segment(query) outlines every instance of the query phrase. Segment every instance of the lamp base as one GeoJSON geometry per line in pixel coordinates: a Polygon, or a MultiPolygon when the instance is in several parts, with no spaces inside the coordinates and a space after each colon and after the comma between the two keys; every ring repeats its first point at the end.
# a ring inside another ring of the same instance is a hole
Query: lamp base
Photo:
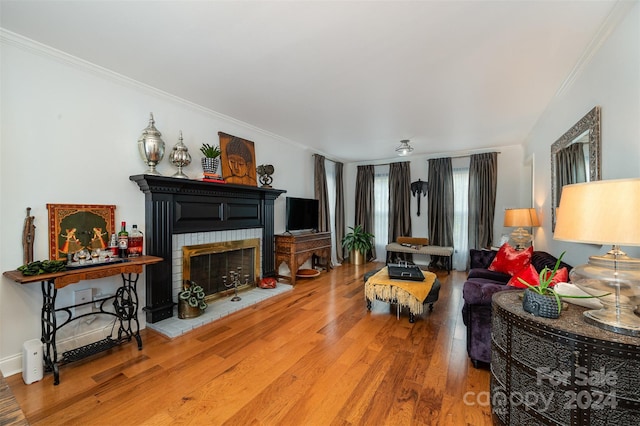
{"type": "Polygon", "coordinates": [[[532,235],[528,231],[521,227],[518,228],[510,234],[511,238],[516,245],[515,248],[517,250],[521,250],[525,249],[527,245],[532,241],[532,235]]]}
{"type": "Polygon", "coordinates": [[[584,312],[585,321],[590,324],[615,333],[640,337],[640,317],[633,312],[640,303],[640,259],[634,259],[627,256],[615,246],[610,252],[603,256],[590,256],[588,264],[575,267],[570,274],[571,281],[579,288],[592,296],[597,297],[603,306],[601,310],[593,310],[584,312]]]}
{"type": "Polygon", "coordinates": [[[632,312],[621,311],[619,315],[605,308],[605,309],[585,311],[583,314],[586,322],[599,328],[620,334],[628,335],[636,337],[640,337],[640,318],[632,312]]]}

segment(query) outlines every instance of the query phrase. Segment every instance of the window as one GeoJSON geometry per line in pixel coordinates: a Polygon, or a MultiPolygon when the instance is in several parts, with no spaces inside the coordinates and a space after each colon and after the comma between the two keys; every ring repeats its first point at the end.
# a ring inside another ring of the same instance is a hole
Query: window
{"type": "Polygon", "coordinates": [[[452,263],[453,269],[460,271],[466,270],[468,261],[468,254],[469,250],[468,243],[468,205],[469,167],[453,169],[454,192],[454,221],[453,225],[454,253],[452,263]]]}
{"type": "Polygon", "coordinates": [[[335,162],[325,159],[325,167],[328,201],[330,214],[331,246],[331,261],[333,265],[340,265],[337,260],[336,245],[335,219],[336,195],[336,167],[335,162]]]}
{"type": "Polygon", "coordinates": [[[375,239],[376,261],[386,262],[386,246],[388,242],[389,212],[389,165],[383,166],[374,166],[374,231],[375,239]]]}

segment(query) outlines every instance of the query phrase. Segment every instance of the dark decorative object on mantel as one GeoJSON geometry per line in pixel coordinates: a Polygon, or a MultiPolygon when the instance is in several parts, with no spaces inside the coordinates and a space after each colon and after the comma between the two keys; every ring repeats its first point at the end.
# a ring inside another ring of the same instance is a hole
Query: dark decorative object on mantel
{"type": "Polygon", "coordinates": [[[270,176],[274,173],[274,169],[273,165],[261,165],[257,167],[257,173],[260,177],[260,182],[264,188],[272,188],[271,184],[274,179],[270,176]]]}

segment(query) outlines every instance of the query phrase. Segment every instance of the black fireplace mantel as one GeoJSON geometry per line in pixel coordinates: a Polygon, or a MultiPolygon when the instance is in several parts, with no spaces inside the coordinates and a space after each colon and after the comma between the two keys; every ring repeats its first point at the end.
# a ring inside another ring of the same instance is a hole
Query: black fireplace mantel
{"type": "Polygon", "coordinates": [[[162,257],[163,262],[148,266],[146,270],[146,322],[154,323],[173,316],[172,283],[172,239],[174,234],[253,228],[262,228],[262,276],[275,276],[274,229],[274,200],[286,191],[277,189],[214,183],[146,174],[130,176],[130,180],[136,182],[145,196],[145,244],[146,254],[162,257]]]}

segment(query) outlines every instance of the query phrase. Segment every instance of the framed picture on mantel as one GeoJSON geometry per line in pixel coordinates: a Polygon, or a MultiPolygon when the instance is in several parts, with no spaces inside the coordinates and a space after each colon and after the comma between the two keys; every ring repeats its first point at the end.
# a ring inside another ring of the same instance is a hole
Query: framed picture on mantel
{"type": "Polygon", "coordinates": [[[47,204],[49,233],[49,259],[54,260],[66,260],[68,255],[83,249],[90,251],[107,247],[111,234],[115,233],[115,205],[88,205],[66,204],[47,204]]]}
{"type": "Polygon", "coordinates": [[[257,186],[257,179],[254,142],[224,133],[219,131],[221,155],[222,171],[222,175],[226,183],[254,186],[257,186]]]}

